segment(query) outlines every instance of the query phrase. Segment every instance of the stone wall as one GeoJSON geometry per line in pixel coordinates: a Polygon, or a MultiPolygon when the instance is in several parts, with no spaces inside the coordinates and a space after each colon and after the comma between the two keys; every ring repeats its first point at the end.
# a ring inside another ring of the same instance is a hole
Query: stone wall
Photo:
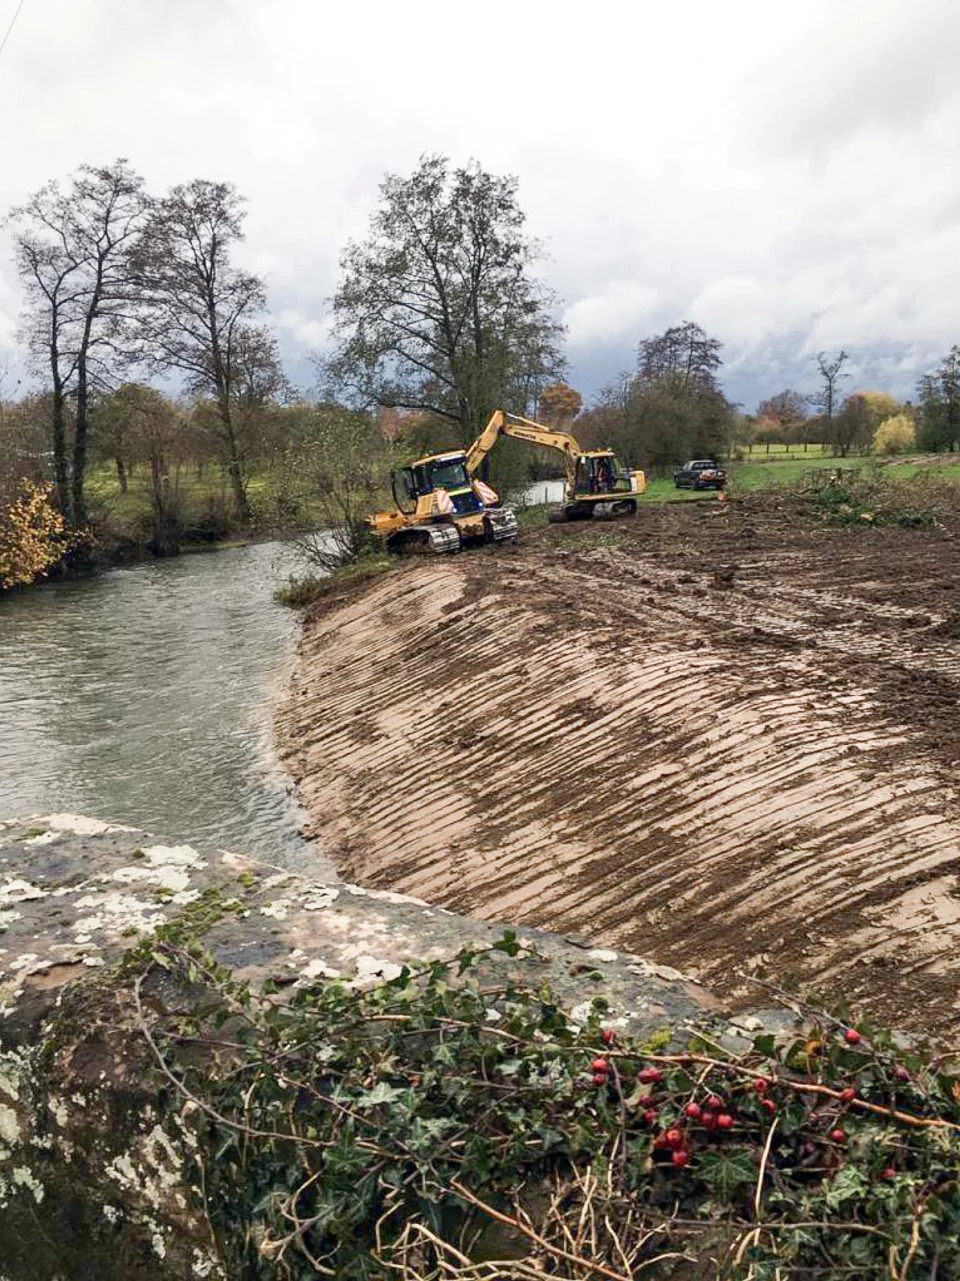
{"type": "MultiPolygon", "coordinates": [[[[453,957],[464,945],[488,945],[503,935],[503,927],[464,918],[399,895],[306,878],[232,854],[184,845],[169,845],[143,831],[62,813],[0,824],[0,1281],[224,1278],[203,1212],[201,1190],[183,1176],[191,1141],[191,1105],[162,1074],[144,1032],[190,1006],[191,993],[155,967],[137,1004],[134,992],[144,942],[161,926],[184,919],[217,959],[255,987],[269,978],[288,989],[331,977],[350,985],[372,985],[394,976],[405,962],[453,957]]],[[[580,938],[523,929],[520,956],[493,955],[509,975],[548,984],[555,1000],[576,1017],[602,991],[612,1024],[641,1034],[708,1022],[720,1036],[749,1039],[757,1022],[723,1023],[709,994],[682,975],[633,956],[597,947],[580,938]]]]}

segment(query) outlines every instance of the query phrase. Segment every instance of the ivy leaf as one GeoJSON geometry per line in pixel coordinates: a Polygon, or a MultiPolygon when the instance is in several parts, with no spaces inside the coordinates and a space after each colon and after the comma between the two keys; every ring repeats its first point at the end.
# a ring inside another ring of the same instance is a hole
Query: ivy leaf
{"type": "Polygon", "coordinates": [[[516,940],[516,935],[515,931],[509,930],[504,933],[503,937],[492,944],[492,949],[506,953],[509,957],[515,957],[520,950],[520,946],[516,940]]]}
{"type": "Polygon", "coordinates": [[[361,1109],[369,1108],[388,1103],[393,1103],[400,1099],[405,1097],[409,1100],[409,1091],[392,1086],[386,1082],[381,1081],[376,1084],[372,1090],[358,1096],[354,1101],[354,1107],[361,1109]]]}
{"type": "Polygon", "coordinates": [[[722,1202],[728,1202],[734,1199],[740,1187],[755,1183],[757,1173],[750,1157],[742,1151],[729,1153],[707,1153],[702,1156],[699,1165],[699,1173],[715,1198],[722,1202]]]}
{"type": "Polygon", "coordinates": [[[835,1176],[825,1191],[825,1199],[827,1206],[831,1209],[838,1209],[847,1201],[860,1199],[867,1190],[869,1186],[865,1178],[856,1166],[847,1163],[835,1176]]]}
{"type": "Polygon", "coordinates": [[[411,1129],[407,1144],[411,1151],[418,1152],[429,1150],[451,1129],[456,1128],[456,1124],[451,1118],[427,1118],[415,1117],[411,1129]]]}
{"type": "Polygon", "coordinates": [[[458,1059],[456,1052],[452,1046],[442,1041],[435,1049],[433,1055],[434,1062],[439,1065],[452,1067],[456,1066],[458,1059]]]}

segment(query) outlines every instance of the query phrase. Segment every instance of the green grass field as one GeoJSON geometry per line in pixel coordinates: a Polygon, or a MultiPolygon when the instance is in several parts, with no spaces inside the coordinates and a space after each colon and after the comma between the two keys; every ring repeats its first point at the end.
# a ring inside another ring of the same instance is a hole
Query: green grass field
{"type": "MultiPolygon", "coordinates": [[[[839,467],[858,469],[865,476],[877,471],[888,477],[906,478],[920,473],[960,480],[960,459],[929,464],[895,459],[881,465],[871,458],[838,459],[813,446],[806,454],[771,445],[771,455],[727,462],[731,495],[795,483],[812,469],[839,467]]],[[[130,477],[127,494],[121,494],[115,468],[105,464],[90,470],[87,488],[89,504],[95,519],[114,535],[144,536],[150,525],[150,492],[148,471],[141,465],[130,477]]],[[[171,480],[176,486],[185,529],[199,531],[209,527],[210,534],[196,533],[195,537],[227,538],[240,532],[232,518],[232,495],[226,478],[217,467],[208,464],[200,477],[192,465],[184,465],[171,480]]],[[[319,512],[312,512],[310,502],[302,502],[294,517],[281,511],[281,496],[290,492],[289,478],[276,469],[265,468],[251,475],[247,489],[257,528],[277,530],[297,524],[300,528],[321,523],[319,512]]],[[[700,501],[714,497],[714,491],[676,490],[671,477],[649,478],[642,504],[700,501]]],[[[529,528],[546,522],[546,506],[541,503],[518,511],[522,527],[529,528]]],[[[389,506],[389,497],[384,490],[383,503],[389,506]]]]}

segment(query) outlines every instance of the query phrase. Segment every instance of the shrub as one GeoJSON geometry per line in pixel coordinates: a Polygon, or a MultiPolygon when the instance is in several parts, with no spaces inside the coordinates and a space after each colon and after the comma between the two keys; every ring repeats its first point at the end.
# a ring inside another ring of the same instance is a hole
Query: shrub
{"type": "Polygon", "coordinates": [[[0,500],[0,590],[29,585],[49,572],[66,554],[69,544],[65,531],[64,519],[53,502],[53,485],[25,481],[5,500],[0,500]]]}
{"type": "Polygon", "coordinates": [[[906,414],[900,413],[884,420],[875,431],[873,438],[873,449],[879,455],[892,455],[906,452],[914,448],[916,443],[916,430],[913,422],[906,414]]]}
{"type": "Polygon", "coordinates": [[[360,584],[389,570],[396,567],[396,559],[389,557],[365,557],[357,562],[350,563],[321,576],[309,575],[299,578],[291,578],[289,582],[275,591],[274,597],[279,603],[295,608],[303,608],[349,584],[360,584]]]}
{"type": "MultiPolygon", "coordinates": [[[[717,1260],[712,1276],[758,1281],[782,1277],[916,1278],[960,1276],[960,1085],[955,1062],[903,1049],[881,1028],[815,1015],[801,1034],[764,1034],[730,1052],[717,1041],[714,1028],[687,1029],[681,1041],[666,1027],[645,1041],[601,1025],[606,1002],[599,993],[588,1016],[566,1017],[545,986],[529,985],[487,962],[498,951],[516,959],[522,946],[510,932],[486,951],[463,951],[455,960],[408,968],[370,992],[336,982],[255,993],[172,927],[143,949],[134,993],[157,966],[204,993],[195,1010],[150,1033],[154,1053],[191,1109],[190,1176],[199,1188],[227,1275],[255,1279],[336,1276],[342,1281],[373,1281],[390,1275],[410,1281],[516,1281],[544,1274],[559,1278],[673,1276],[666,1262],[717,1260]],[[211,1056],[230,1042],[229,1071],[210,1072],[211,1056]],[[204,1057],[196,1047],[209,1037],[213,1043],[204,1057]]],[[[187,1114],[176,1105],[167,1123],[178,1140],[187,1114]]]]}

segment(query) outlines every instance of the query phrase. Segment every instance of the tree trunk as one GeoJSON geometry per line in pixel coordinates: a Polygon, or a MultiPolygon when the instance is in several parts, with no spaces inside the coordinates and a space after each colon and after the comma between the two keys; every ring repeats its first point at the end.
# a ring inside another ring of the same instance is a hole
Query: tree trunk
{"type": "Polygon", "coordinates": [[[128,490],[128,474],[122,457],[118,455],[115,459],[118,478],[121,494],[126,494],[128,490]]]}
{"type": "Polygon", "coordinates": [[[246,486],[242,463],[233,426],[229,403],[225,396],[221,396],[217,405],[224,430],[224,440],[227,446],[228,462],[227,470],[233,494],[236,516],[241,523],[247,524],[251,516],[246,492],[246,486]]]}
{"type": "Polygon", "coordinates": [[[53,396],[52,436],[54,459],[54,468],[58,507],[68,521],[71,521],[69,482],[66,454],[65,412],[65,398],[59,385],[54,386],[53,396]]]}
{"type": "Polygon", "coordinates": [[[88,386],[85,363],[82,359],[79,364],[77,388],[76,417],[74,436],[72,468],[72,520],[74,527],[80,529],[87,525],[84,490],[87,447],[88,386]]]}
{"type": "Polygon", "coordinates": [[[169,479],[162,457],[156,452],[151,452],[150,460],[151,482],[151,500],[153,515],[150,550],[157,557],[174,556],[179,553],[178,522],[170,501],[170,492],[169,479]]]}

